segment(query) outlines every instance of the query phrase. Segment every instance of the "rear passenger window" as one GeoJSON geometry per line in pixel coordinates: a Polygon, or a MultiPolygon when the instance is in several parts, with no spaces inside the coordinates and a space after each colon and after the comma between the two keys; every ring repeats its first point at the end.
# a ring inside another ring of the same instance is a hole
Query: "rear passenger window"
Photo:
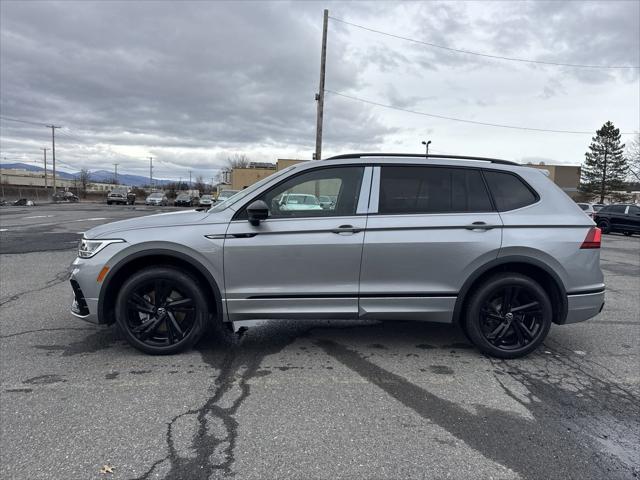
{"type": "Polygon", "coordinates": [[[456,168],[396,166],[383,166],[381,173],[379,207],[378,211],[382,214],[407,214],[430,213],[466,212],[484,212],[492,210],[491,203],[479,170],[456,168]]]}
{"type": "Polygon", "coordinates": [[[484,174],[496,204],[498,211],[505,211],[517,209],[537,202],[537,197],[532,191],[520,178],[513,174],[495,171],[485,171],[484,174]]]}

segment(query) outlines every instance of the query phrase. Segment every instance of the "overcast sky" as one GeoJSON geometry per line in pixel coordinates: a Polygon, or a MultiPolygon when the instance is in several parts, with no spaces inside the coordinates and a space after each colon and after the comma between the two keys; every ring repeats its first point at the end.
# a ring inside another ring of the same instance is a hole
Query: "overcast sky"
{"type": "MultiPolygon", "coordinates": [[[[277,158],[311,158],[315,140],[315,120],[323,7],[334,17],[372,29],[426,42],[493,55],[572,64],[640,66],[640,1],[373,3],[303,2],[98,2],[29,2],[3,0],[0,4],[0,108],[3,117],[64,126],[57,131],[57,159],[63,169],[112,169],[119,162],[119,172],[148,174],[148,157],[153,155],[156,177],[214,176],[228,154],[245,153],[255,161],[273,161],[277,158]]],[[[609,119],[625,133],[640,130],[640,89],[638,69],[573,68],[500,60],[448,51],[383,35],[331,20],[329,24],[326,89],[368,101],[414,111],[483,122],[556,130],[594,131],[609,119]]],[[[591,135],[535,132],[468,124],[384,108],[330,93],[326,94],[323,156],[351,151],[423,152],[421,140],[432,139],[432,152],[502,157],[518,161],[543,160],[549,163],[581,164],[591,135]]],[[[13,161],[41,161],[41,147],[50,147],[50,130],[40,126],[1,120],[0,157],[13,161]]]]}

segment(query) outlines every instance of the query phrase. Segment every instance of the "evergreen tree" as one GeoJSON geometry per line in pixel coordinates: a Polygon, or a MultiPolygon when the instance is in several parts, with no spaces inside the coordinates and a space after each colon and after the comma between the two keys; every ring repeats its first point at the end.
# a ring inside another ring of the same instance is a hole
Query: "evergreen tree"
{"type": "Polygon", "coordinates": [[[600,204],[604,202],[605,196],[616,190],[623,190],[628,170],[627,161],[623,155],[624,145],[620,143],[621,137],[619,130],[608,120],[596,133],[585,155],[585,160],[582,166],[580,190],[585,193],[600,196],[600,204]]]}

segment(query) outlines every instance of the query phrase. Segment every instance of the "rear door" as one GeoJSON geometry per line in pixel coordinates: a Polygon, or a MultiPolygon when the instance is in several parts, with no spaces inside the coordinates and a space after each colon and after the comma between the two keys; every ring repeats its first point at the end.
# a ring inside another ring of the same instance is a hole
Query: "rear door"
{"type": "Polygon", "coordinates": [[[246,210],[240,210],[229,225],[224,244],[224,270],[227,310],[230,320],[265,319],[357,318],[358,284],[372,166],[333,166],[307,170],[278,184],[266,192],[246,202],[245,206],[256,200],[264,200],[270,208],[269,217],[256,227],[247,222],[246,210]],[[335,203],[322,207],[317,199],[320,195],[336,197],[335,203]],[[294,196],[308,200],[292,207],[285,199],[294,196]]]}
{"type": "Polygon", "coordinates": [[[472,168],[405,165],[392,164],[375,167],[372,185],[370,211],[364,240],[360,287],[360,317],[384,319],[428,319],[433,321],[450,322],[457,295],[464,282],[477,267],[497,257],[501,243],[501,222],[499,214],[495,212],[480,170],[472,168]]]}
{"type": "Polygon", "coordinates": [[[611,205],[608,209],[608,214],[609,212],[612,227],[617,230],[621,230],[624,229],[626,221],[626,216],[625,214],[627,209],[627,205],[611,205]]]}

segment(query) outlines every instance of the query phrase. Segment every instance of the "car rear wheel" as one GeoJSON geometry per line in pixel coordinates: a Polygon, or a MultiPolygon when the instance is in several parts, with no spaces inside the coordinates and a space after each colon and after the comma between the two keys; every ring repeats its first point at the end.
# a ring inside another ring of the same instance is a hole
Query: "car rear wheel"
{"type": "Polygon", "coordinates": [[[540,285],[529,277],[515,273],[503,273],[490,278],[473,293],[467,306],[465,329],[472,342],[484,353],[499,358],[516,358],[524,356],[537,348],[544,340],[551,326],[553,311],[548,295],[540,285]]]}
{"type": "Polygon", "coordinates": [[[623,232],[625,236],[632,236],[633,234],[633,232],[629,231],[625,231],[623,232]]]}
{"type": "Polygon", "coordinates": [[[127,279],[121,288],[116,301],[116,321],[128,342],[137,349],[150,354],[173,354],[192,347],[200,338],[205,331],[209,316],[208,304],[204,295],[193,278],[181,270],[170,267],[154,267],[139,271],[127,279]]]}
{"type": "Polygon", "coordinates": [[[611,233],[611,225],[609,221],[604,219],[602,219],[598,221],[597,226],[601,229],[602,233],[607,234],[611,233]]]}

